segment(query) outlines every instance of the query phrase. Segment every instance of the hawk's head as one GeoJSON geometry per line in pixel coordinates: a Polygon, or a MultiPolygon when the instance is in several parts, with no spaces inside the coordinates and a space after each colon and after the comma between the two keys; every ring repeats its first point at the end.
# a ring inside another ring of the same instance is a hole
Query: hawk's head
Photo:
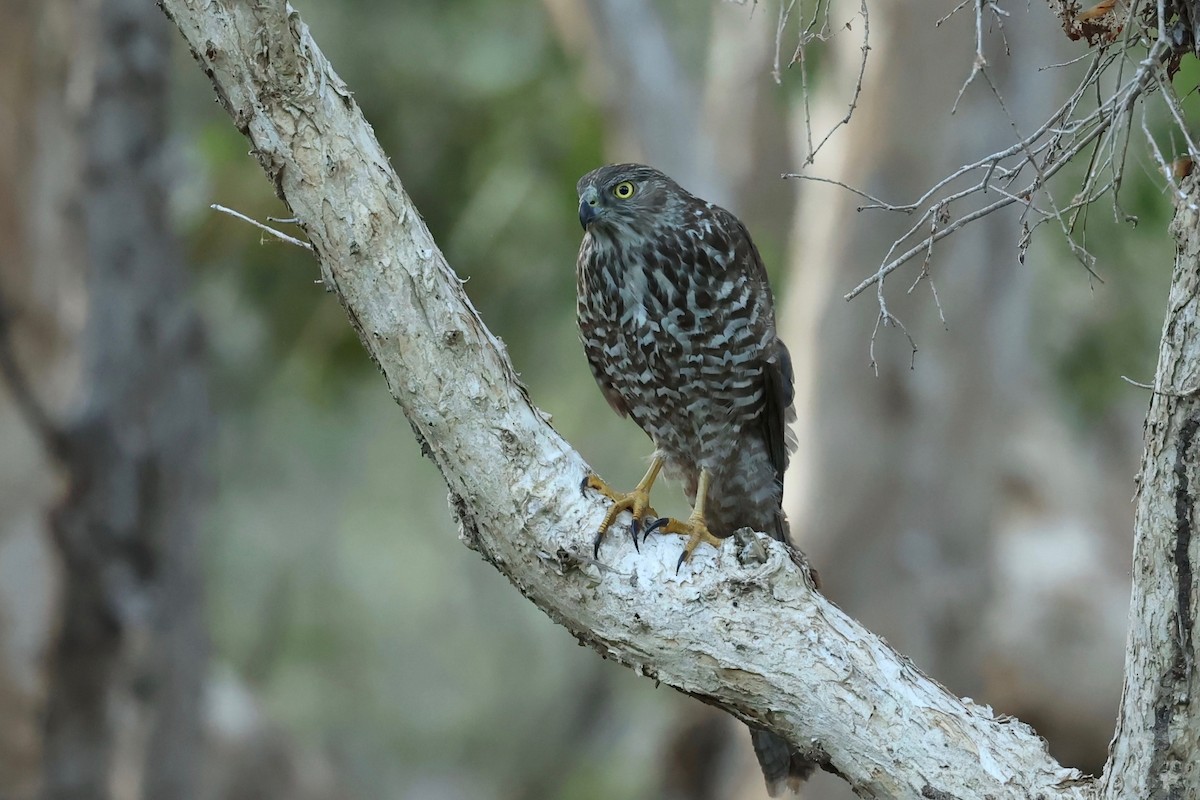
{"type": "Polygon", "coordinates": [[[628,163],[603,166],[583,176],[577,184],[579,199],[579,218],[584,229],[596,236],[620,238],[652,235],[655,228],[664,223],[671,224],[686,200],[692,199],[690,195],[665,174],[649,166],[628,163]]]}

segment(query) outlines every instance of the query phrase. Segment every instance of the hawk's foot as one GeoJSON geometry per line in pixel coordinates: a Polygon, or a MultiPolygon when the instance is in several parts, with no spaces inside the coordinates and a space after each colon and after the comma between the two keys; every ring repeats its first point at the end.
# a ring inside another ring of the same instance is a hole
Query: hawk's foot
{"type": "Polygon", "coordinates": [[[677,563],[676,573],[684,562],[689,560],[695,549],[702,543],[707,543],[719,549],[723,541],[711,533],[708,528],[702,514],[693,513],[686,522],[673,519],[660,520],[653,525],[652,529],[664,533],[671,533],[687,537],[687,541],[677,563]]]}
{"type": "Polygon", "coordinates": [[[653,479],[648,482],[644,479],[635,489],[627,493],[616,492],[592,472],[585,477],[581,489],[594,489],[613,501],[597,531],[594,542],[594,558],[597,557],[601,541],[620,513],[627,510],[631,512],[633,518],[630,528],[635,548],[638,549],[638,536],[642,529],[643,523],[657,519],[658,515],[650,505],[650,485],[653,479]]]}

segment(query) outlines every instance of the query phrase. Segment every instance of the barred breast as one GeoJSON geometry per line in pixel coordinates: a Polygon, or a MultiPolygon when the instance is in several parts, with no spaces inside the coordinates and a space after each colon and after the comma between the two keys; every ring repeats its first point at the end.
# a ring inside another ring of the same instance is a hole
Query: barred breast
{"type": "MultiPolygon", "coordinates": [[[[577,264],[578,318],[582,341],[592,372],[610,404],[620,413],[629,415],[652,439],[672,472],[682,478],[690,501],[694,503],[699,470],[707,467],[714,477],[706,508],[709,530],[721,537],[745,525],[787,539],[781,511],[782,467],[786,465],[786,442],[771,444],[763,426],[770,385],[765,372],[772,359],[786,359],[786,352],[776,335],[770,297],[758,255],[737,219],[712,204],[696,204],[690,224],[659,232],[654,238],[631,242],[585,235],[577,264]],[[783,464],[777,464],[776,453],[783,452],[783,464]]],[[[790,365],[785,405],[790,406],[790,365]]]]}

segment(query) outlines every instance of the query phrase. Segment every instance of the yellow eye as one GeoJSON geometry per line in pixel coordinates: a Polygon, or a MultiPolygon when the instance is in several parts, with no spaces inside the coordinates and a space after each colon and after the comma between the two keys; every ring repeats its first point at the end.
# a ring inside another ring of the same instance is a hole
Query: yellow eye
{"type": "Polygon", "coordinates": [[[615,186],[613,189],[613,195],[619,199],[628,199],[634,194],[635,188],[632,182],[628,181],[623,181],[615,186]]]}

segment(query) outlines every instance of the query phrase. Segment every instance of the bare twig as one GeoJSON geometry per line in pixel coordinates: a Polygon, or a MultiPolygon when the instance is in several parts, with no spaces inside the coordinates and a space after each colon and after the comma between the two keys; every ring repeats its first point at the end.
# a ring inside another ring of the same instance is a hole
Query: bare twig
{"type": "Polygon", "coordinates": [[[877,284],[877,298],[879,305],[879,312],[872,333],[869,346],[870,366],[877,378],[879,373],[874,351],[875,343],[880,327],[897,327],[907,339],[911,349],[910,358],[910,369],[915,367],[915,358],[918,351],[914,340],[901,320],[893,315],[888,309],[883,289],[883,280],[877,284]]]}
{"type": "MultiPolygon", "coordinates": [[[[858,64],[858,74],[844,115],[831,125],[815,145],[813,139],[813,124],[809,100],[808,61],[807,50],[815,42],[825,43],[842,31],[853,30],[852,20],[836,25],[831,18],[831,0],[819,0],[814,4],[812,17],[800,32],[798,44],[788,65],[800,64],[807,150],[804,165],[812,164],[817,154],[838,130],[849,123],[857,107],[861,94],[870,46],[870,20],[867,0],[861,0],[857,16],[862,18],[861,55],[858,64]]],[[[777,83],[781,82],[780,57],[783,35],[795,6],[795,0],[789,0],[786,6],[781,3],[776,32],[776,50],[772,75],[777,83]]]]}
{"type": "Polygon", "coordinates": [[[870,47],[870,29],[869,12],[867,0],[861,0],[859,15],[862,19],[863,30],[859,70],[851,98],[844,116],[837,121],[825,134],[815,147],[811,147],[811,132],[810,136],[810,150],[804,163],[811,165],[817,154],[830,139],[837,130],[849,123],[857,107],[861,94],[870,47]]]}
{"type": "Polygon", "coordinates": [[[772,76],[776,84],[782,83],[782,76],[780,62],[783,34],[788,20],[797,0],[789,0],[786,6],[780,3],[776,32],[775,51],[773,62],[772,76]]]}
{"type": "MultiPolygon", "coordinates": [[[[987,61],[983,51],[983,10],[986,0],[975,0],[975,56],[971,71],[961,87],[952,106],[951,114],[956,113],[960,101],[966,90],[975,79],[981,75],[985,75],[987,61]]],[[[962,5],[955,8],[956,12],[962,5]]]]}
{"type": "Polygon", "coordinates": [[[1162,396],[1181,399],[1193,397],[1200,392],[1200,386],[1185,390],[1180,391],[1176,391],[1157,388],[1154,384],[1137,381],[1125,375],[1121,375],[1120,378],[1127,383],[1138,388],[1145,389],[1162,396]]]}
{"type": "Polygon", "coordinates": [[[933,251],[931,242],[922,264],[922,270],[906,293],[911,294],[922,281],[927,281],[930,287],[931,293],[941,321],[944,329],[949,330],[949,327],[945,317],[944,310],[940,302],[936,286],[929,269],[933,251]]]}
{"type": "MultiPolygon", "coordinates": [[[[311,244],[295,238],[279,231],[255,220],[235,210],[231,209],[219,204],[211,204],[210,208],[232,216],[250,224],[257,228],[264,231],[281,240],[310,251],[313,249],[311,244]]],[[[285,220],[277,220],[280,222],[285,222],[285,220]]]]}
{"type": "MultiPolygon", "coordinates": [[[[1164,1],[1158,0],[1157,33],[1146,25],[1145,0],[1135,0],[1120,10],[1121,20],[1103,29],[1122,32],[1109,38],[1110,47],[1098,47],[1080,58],[1042,68],[1062,68],[1088,59],[1083,75],[1065,101],[1035,129],[1023,136],[990,74],[985,48],[988,25],[997,30],[1008,52],[1003,23],[1008,14],[995,0],[962,0],[934,23],[939,27],[958,12],[973,8],[974,58],[950,112],[954,112],[970,84],[983,81],[1014,129],[1014,142],[1010,146],[963,165],[908,203],[889,202],[842,182],[815,175],[789,173],[784,176],[829,183],[845,189],[865,201],[857,210],[877,210],[915,215],[914,223],[892,244],[878,268],[843,296],[849,301],[913,259],[921,258],[921,268],[909,291],[928,278],[935,244],[974,222],[1016,203],[1024,206],[1018,222],[1018,256],[1023,259],[1034,229],[1052,221],[1066,238],[1072,255],[1096,278],[1096,258],[1085,245],[1083,224],[1091,204],[1110,196],[1117,221],[1137,222],[1120,208],[1119,196],[1134,125],[1134,112],[1147,92],[1158,91],[1192,158],[1200,160],[1200,149],[1188,132],[1178,97],[1168,80],[1168,58],[1173,51],[1164,26],[1164,1]],[[1068,200],[1053,179],[1071,162],[1087,152],[1089,165],[1068,200]]],[[[806,166],[855,109],[862,89],[867,43],[864,37],[863,63],[848,103],[848,114],[813,146],[810,121],[806,166]]],[[[823,36],[801,35],[798,50],[804,84],[804,51],[813,41],[828,41],[828,10],[823,36]]],[[[780,41],[794,1],[782,9],[777,36],[780,41]]],[[[876,327],[892,323],[879,291],[881,317],[876,327]]],[[[865,2],[859,14],[867,21],[865,2]]],[[[1167,161],[1157,153],[1160,168],[1167,161]]]]}
{"type": "MultiPolygon", "coordinates": [[[[1103,137],[1112,145],[1112,130],[1122,131],[1132,123],[1132,113],[1137,101],[1148,89],[1161,85],[1158,68],[1167,46],[1160,42],[1141,60],[1135,73],[1121,88],[1086,116],[1071,119],[1088,88],[1093,85],[1103,71],[1100,55],[1067,103],[1032,134],[1010,147],[967,165],[941,181],[914,203],[905,205],[881,205],[886,210],[912,212],[959,178],[974,172],[983,171],[983,177],[973,184],[933,201],[909,230],[893,244],[883,265],[844,296],[849,301],[934,244],[971,223],[1016,202],[1024,202],[1043,219],[1059,216],[1053,211],[1038,210],[1031,200],[1039,194],[1048,198],[1047,183],[1080,153],[1103,137]],[[921,230],[954,202],[973,195],[984,195],[988,193],[1003,194],[999,199],[966,213],[914,241],[921,230]],[[1027,170],[1034,173],[1018,191],[1004,190],[995,178],[1003,178],[1010,182],[1027,170]],[[892,253],[909,242],[913,242],[893,259],[892,253]]],[[[1115,158],[1111,153],[1093,171],[1107,169],[1114,177],[1107,186],[1113,184],[1123,168],[1123,159],[1115,158]]],[[[1069,208],[1091,203],[1103,193],[1078,194],[1069,208]]],[[[1075,243],[1072,250],[1078,255],[1085,251],[1075,243]]],[[[1070,225],[1064,225],[1064,232],[1070,233],[1070,225]]]]}

